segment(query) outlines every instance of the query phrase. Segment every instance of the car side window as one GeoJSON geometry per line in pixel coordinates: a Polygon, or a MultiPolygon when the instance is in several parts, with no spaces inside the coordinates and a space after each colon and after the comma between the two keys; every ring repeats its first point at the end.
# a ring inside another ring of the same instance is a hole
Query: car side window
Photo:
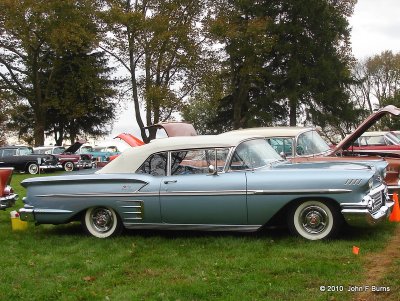
{"type": "Polygon", "coordinates": [[[17,154],[17,150],[15,149],[3,149],[2,152],[1,156],[4,157],[12,156],[17,154]]]}
{"type": "Polygon", "coordinates": [[[167,162],[168,156],[166,152],[162,152],[164,153],[157,153],[152,155],[148,158],[146,160],[142,165],[136,172],[137,173],[142,173],[149,174],[155,176],[166,176],[167,174],[167,162]]]}
{"type": "Polygon", "coordinates": [[[293,138],[273,137],[275,138],[268,138],[266,139],[267,141],[274,149],[278,154],[284,153],[285,155],[290,157],[293,156],[292,147],[293,149],[293,138]]]}
{"type": "Polygon", "coordinates": [[[223,171],[227,158],[230,149],[212,149],[196,149],[192,150],[180,151],[171,152],[171,175],[179,175],[202,174],[208,174],[210,165],[214,166],[217,171],[223,171]]]}

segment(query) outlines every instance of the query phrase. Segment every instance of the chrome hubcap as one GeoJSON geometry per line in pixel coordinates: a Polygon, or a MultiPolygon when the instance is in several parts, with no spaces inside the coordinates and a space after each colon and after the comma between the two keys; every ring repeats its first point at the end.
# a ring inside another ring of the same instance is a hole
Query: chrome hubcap
{"type": "Polygon", "coordinates": [[[109,231],[112,227],[114,223],[114,219],[111,211],[105,208],[97,208],[93,210],[91,217],[92,224],[95,229],[99,232],[105,232],[109,231]]]}
{"type": "Polygon", "coordinates": [[[299,216],[300,222],[304,230],[309,233],[313,234],[317,234],[323,232],[326,228],[328,224],[329,220],[328,214],[327,214],[325,210],[320,207],[314,206],[310,206],[305,208],[301,211],[299,216]]]}
{"type": "Polygon", "coordinates": [[[36,174],[38,170],[38,167],[35,165],[33,164],[29,166],[29,170],[31,174],[36,174]]]}

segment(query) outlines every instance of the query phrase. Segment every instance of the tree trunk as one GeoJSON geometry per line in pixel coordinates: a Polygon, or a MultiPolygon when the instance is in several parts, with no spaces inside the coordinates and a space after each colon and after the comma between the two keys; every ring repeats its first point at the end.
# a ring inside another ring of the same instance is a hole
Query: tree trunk
{"type": "Polygon", "coordinates": [[[35,113],[35,117],[34,136],[34,145],[37,146],[42,146],[44,145],[44,141],[45,121],[45,113],[41,111],[43,110],[38,109],[35,113]]]}
{"type": "Polygon", "coordinates": [[[296,126],[297,124],[297,101],[294,99],[289,99],[289,112],[290,126],[296,126]]]}

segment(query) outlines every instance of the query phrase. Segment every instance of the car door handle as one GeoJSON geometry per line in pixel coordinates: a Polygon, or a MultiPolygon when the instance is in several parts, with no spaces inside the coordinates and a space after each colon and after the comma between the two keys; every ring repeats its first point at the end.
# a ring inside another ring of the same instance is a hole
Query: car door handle
{"type": "Polygon", "coordinates": [[[178,181],[176,180],[168,180],[164,181],[164,184],[176,183],[178,181]]]}

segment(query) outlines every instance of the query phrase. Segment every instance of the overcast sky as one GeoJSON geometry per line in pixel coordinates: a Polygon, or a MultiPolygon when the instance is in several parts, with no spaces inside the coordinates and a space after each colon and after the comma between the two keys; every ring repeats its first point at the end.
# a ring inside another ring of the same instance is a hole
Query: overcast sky
{"type": "MultiPolygon", "coordinates": [[[[358,59],[362,59],[380,53],[385,50],[391,50],[394,52],[400,52],[400,0],[358,0],[353,16],[349,21],[352,28],[351,38],[353,54],[358,59]]],[[[126,108],[119,116],[114,125],[112,133],[107,139],[109,141],[118,134],[122,132],[126,132],[131,133],[140,137],[137,124],[134,119],[134,109],[130,103],[126,108]]]]}

